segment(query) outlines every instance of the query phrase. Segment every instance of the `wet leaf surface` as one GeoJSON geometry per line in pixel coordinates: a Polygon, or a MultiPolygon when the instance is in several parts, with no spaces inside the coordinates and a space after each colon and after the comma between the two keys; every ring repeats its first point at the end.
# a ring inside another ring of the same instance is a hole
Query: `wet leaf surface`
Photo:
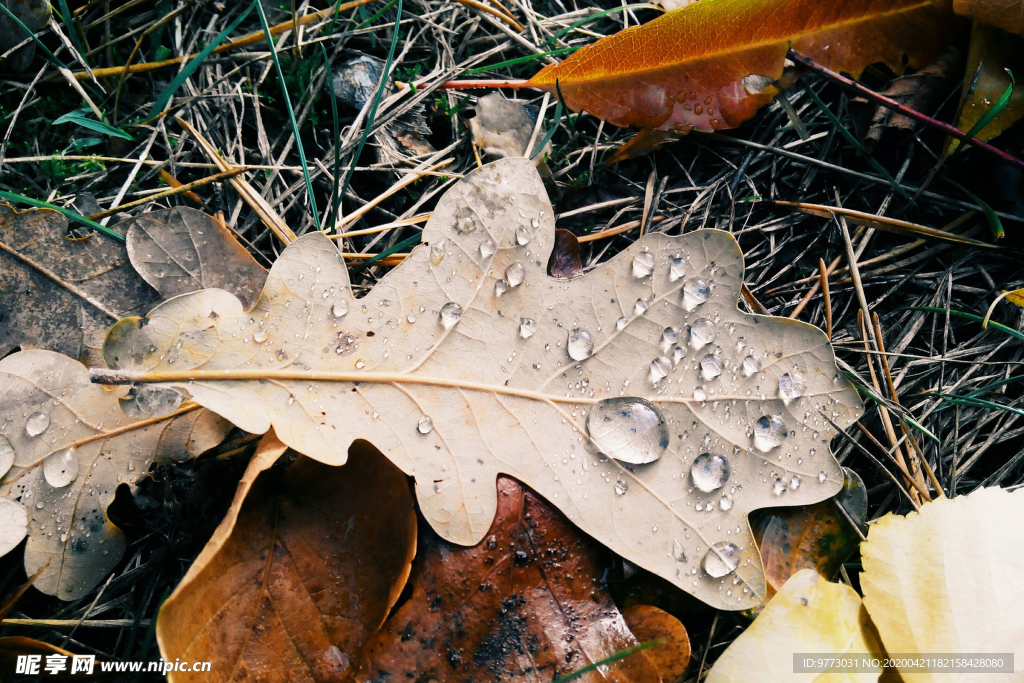
{"type": "Polygon", "coordinates": [[[762,601],[764,577],[746,515],[759,507],[815,503],[839,491],[843,476],[828,447],[834,432],[827,419],[849,426],[861,412],[861,400],[835,367],[832,349],[821,331],[799,322],[741,313],[736,304],[744,265],[736,241],[725,232],[703,230],[676,237],[652,233],[582,278],[554,281],[545,272],[555,236],[551,208],[536,170],[525,160],[507,158],[472,172],[442,198],[424,232],[424,243],[360,300],[351,296],[344,264],[335,245],[320,233],[303,236],[282,253],[269,275],[262,298],[250,312],[226,291],[205,290],[175,298],[141,319],[126,319],[113,328],[103,352],[118,381],[137,380],[179,387],[244,430],[261,434],[273,425],[284,444],[329,464],[342,464],[354,439],[367,438],[416,481],[418,504],[429,523],[446,540],[471,546],[486,536],[496,509],[495,481],[500,473],[516,477],[566,513],[574,524],[637,565],[649,569],[714,606],[741,610],[762,601]]]}
{"type": "Polygon", "coordinates": [[[247,307],[251,307],[258,298],[266,278],[266,271],[222,224],[213,217],[200,211],[183,207],[146,213],[130,221],[126,236],[128,256],[137,272],[165,298],[205,288],[218,288],[231,292],[247,307]]]}
{"type": "MultiPolygon", "coordinates": [[[[481,544],[468,548],[452,545],[427,530],[421,535],[420,552],[411,580],[412,594],[370,641],[355,679],[382,683],[417,680],[533,681],[546,683],[639,643],[605,589],[600,575],[608,554],[599,545],[579,534],[563,517],[514,480],[503,477],[498,480],[498,508],[496,521],[481,544]]],[[[646,653],[660,650],[653,648],[582,676],[579,681],[662,681],[655,661],[646,653]]],[[[674,617],[637,613],[637,622],[653,625],[658,618],[673,626],[664,636],[671,644],[662,651],[681,653],[686,632],[674,617]]]]}
{"type": "Polygon", "coordinates": [[[946,2],[844,0],[823,4],[815,0],[703,0],[638,27],[632,27],[579,50],[559,64],[545,67],[526,84],[555,93],[556,79],[567,106],[621,126],[633,125],[649,129],[710,132],[737,127],[778,94],[787,52],[791,48],[836,71],[848,72],[857,77],[867,65],[881,61],[900,73],[905,61],[918,69],[932,62],[945,47],[956,24],[946,2]]]}
{"type": "MultiPolygon", "coordinates": [[[[968,495],[934,500],[905,516],[890,514],[873,523],[861,550],[864,571],[860,578],[865,605],[888,653],[947,652],[1013,653],[1015,662],[1024,661],[1024,583],[1024,525],[1024,490],[1008,491],[994,487],[978,489],[968,495]]],[[[947,674],[913,673],[913,679],[926,682],[949,680],[947,674]]]]}
{"type": "Polygon", "coordinates": [[[0,203],[0,358],[18,347],[50,349],[80,360],[89,348],[98,348],[108,327],[119,317],[139,313],[156,304],[161,298],[132,268],[123,243],[98,233],[76,239],[68,238],[68,221],[61,213],[46,209],[36,209],[20,212],[0,203]]]}
{"type": "Polygon", "coordinates": [[[119,561],[125,550],[125,536],[104,514],[120,483],[133,487],[153,462],[186,459],[219,444],[231,425],[205,409],[182,409],[168,417],[128,417],[122,410],[119,394],[90,383],[86,366],[62,355],[42,350],[16,352],[0,361],[0,451],[9,446],[13,454],[0,482],[4,528],[27,515],[29,537],[25,550],[25,570],[30,575],[45,566],[35,585],[39,590],[65,600],[78,599],[98,584],[119,561]]]}
{"type": "Polygon", "coordinates": [[[405,584],[416,548],[416,517],[406,477],[366,442],[357,442],[345,467],[334,467],[300,456],[293,464],[265,472],[286,450],[271,434],[262,441],[226,518],[161,610],[156,630],[164,659],[213,661],[212,673],[171,673],[171,682],[208,680],[229,681],[338,681],[350,674],[367,639],[383,622],[405,584]]]}

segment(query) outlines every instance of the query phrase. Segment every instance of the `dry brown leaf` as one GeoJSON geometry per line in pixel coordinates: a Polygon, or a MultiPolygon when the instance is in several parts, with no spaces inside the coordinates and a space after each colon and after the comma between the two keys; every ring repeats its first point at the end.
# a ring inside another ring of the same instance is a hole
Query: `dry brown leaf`
{"type": "Polygon", "coordinates": [[[162,605],[157,624],[157,637],[164,659],[212,661],[214,669],[206,673],[170,673],[172,683],[213,679],[220,681],[337,681],[349,673],[367,639],[381,625],[405,585],[416,546],[416,517],[406,477],[366,442],[357,442],[345,467],[332,467],[301,456],[281,475],[269,473],[256,477],[284,452],[284,445],[274,438],[262,442],[225,520],[170,598],[162,605]]]}
{"type": "Polygon", "coordinates": [[[578,50],[563,62],[545,67],[521,87],[536,87],[556,94],[556,85],[568,106],[620,126],[633,125],[649,129],[710,132],[739,126],[778,93],[788,49],[792,49],[836,71],[849,72],[857,78],[866,66],[881,61],[900,73],[907,64],[918,69],[932,62],[948,43],[956,24],[948,0],[836,0],[824,4],[819,0],[703,0],[637,27],[632,27],[578,50]]]}
{"type": "Polygon", "coordinates": [[[113,328],[104,350],[112,371],[95,371],[103,380],[157,382],[182,389],[244,430],[260,434],[273,426],[284,444],[329,464],[342,464],[353,439],[366,438],[416,481],[418,502],[427,520],[446,540],[471,546],[483,539],[495,516],[497,474],[510,474],[535,489],[586,532],[639,566],[649,569],[715,606],[740,610],[761,602],[764,592],[763,574],[746,515],[759,507],[816,503],[840,490],[843,473],[828,449],[835,431],[828,420],[849,426],[861,412],[861,399],[835,367],[832,350],[823,332],[804,323],[742,313],[736,307],[743,266],[738,245],[730,234],[706,229],[678,237],[650,233],[614,259],[573,280],[550,280],[545,271],[554,238],[552,211],[539,175],[526,159],[504,159],[472,172],[443,196],[424,231],[424,243],[360,300],[350,294],[347,271],[335,245],[320,233],[303,236],[280,255],[255,308],[247,313],[236,298],[220,290],[205,290],[168,301],[143,319],[126,319],[113,328]]]}
{"type": "Polygon", "coordinates": [[[651,605],[630,605],[620,610],[631,632],[640,643],[658,641],[658,645],[644,651],[646,655],[653,663],[665,683],[674,683],[681,680],[690,661],[691,649],[688,635],[682,623],[668,612],[651,605]]]}
{"type": "Polygon", "coordinates": [[[980,22],[998,27],[1002,30],[1024,36],[1024,2],[1020,0],[953,0],[953,8],[956,13],[973,18],[980,22]]]}
{"type": "Polygon", "coordinates": [[[7,500],[0,509],[0,527],[8,526],[19,514],[13,505],[27,512],[29,534],[24,561],[28,575],[45,567],[35,586],[42,591],[65,600],[78,599],[90,590],[116,565],[125,551],[125,535],[106,518],[105,511],[120,483],[133,487],[137,479],[145,474],[152,463],[196,455],[219,443],[231,425],[203,408],[181,409],[167,417],[129,417],[122,411],[122,402],[136,410],[139,403],[91,383],[85,365],[49,350],[22,351],[0,360],[0,449],[9,444],[14,456],[0,476],[0,496],[7,500]]]}
{"type": "Polygon", "coordinates": [[[752,521],[759,544],[769,590],[769,598],[796,572],[811,567],[827,579],[838,571],[840,566],[857,548],[862,538],[850,524],[863,525],[867,512],[867,492],[862,480],[853,470],[844,467],[845,477],[843,490],[834,498],[808,506],[767,509],[755,512],[752,521]]]}
{"type": "Polygon", "coordinates": [[[715,663],[706,679],[706,683],[770,683],[801,680],[820,680],[832,683],[876,683],[882,668],[862,673],[794,674],[794,653],[819,653],[840,658],[845,654],[882,652],[858,594],[848,585],[829,582],[811,569],[804,569],[794,574],[771,600],[753,623],[732,643],[715,663]]]}
{"type": "Polygon", "coordinates": [[[161,297],[140,278],[129,263],[124,244],[98,233],[82,239],[68,239],[68,219],[59,212],[47,209],[36,209],[20,212],[0,203],[0,358],[18,348],[46,348],[81,360],[86,348],[98,348],[108,327],[125,315],[137,314],[155,305],[161,297]],[[60,286],[53,277],[69,286],[60,286]]]}
{"type": "Polygon", "coordinates": [[[555,243],[548,261],[547,271],[550,276],[556,279],[570,279],[580,276],[584,273],[579,248],[579,241],[575,234],[567,230],[557,229],[555,236],[555,243]]]}
{"type": "Polygon", "coordinates": [[[130,221],[126,237],[128,255],[136,271],[165,298],[205,288],[219,288],[230,292],[239,298],[247,308],[258,300],[267,272],[218,220],[200,211],[183,207],[177,207],[143,214],[130,221]]]}
{"type": "MultiPolygon", "coordinates": [[[[355,680],[394,683],[416,680],[546,683],[638,643],[600,581],[606,552],[597,544],[577,533],[565,519],[513,479],[502,477],[498,481],[498,508],[496,519],[483,544],[468,548],[453,546],[428,531],[421,537],[420,554],[411,581],[413,593],[369,642],[355,680]]],[[[577,679],[584,683],[599,681],[650,682],[661,681],[656,663],[644,651],[577,679]]],[[[671,616],[665,615],[673,630],[665,635],[673,644],[662,648],[679,650],[681,624],[671,616]]]]}
{"type": "Polygon", "coordinates": [[[905,516],[890,514],[873,523],[861,550],[864,570],[860,577],[865,606],[889,654],[916,653],[1013,653],[1016,675],[1000,676],[989,673],[914,673],[903,679],[925,682],[956,680],[961,681],[1022,680],[1020,662],[1024,660],[1024,529],[1024,489],[1011,492],[996,487],[979,489],[965,496],[938,499],[905,516]]]}

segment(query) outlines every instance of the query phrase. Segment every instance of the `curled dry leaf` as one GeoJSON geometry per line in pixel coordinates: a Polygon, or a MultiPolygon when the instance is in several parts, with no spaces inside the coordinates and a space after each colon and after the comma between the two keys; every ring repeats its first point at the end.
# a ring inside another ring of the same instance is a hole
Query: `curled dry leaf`
{"type": "Polygon", "coordinates": [[[558,229],[555,233],[555,243],[548,261],[547,273],[555,279],[571,279],[584,274],[580,253],[578,239],[574,233],[563,229],[558,229]]]}
{"type": "Polygon", "coordinates": [[[859,396],[836,368],[832,350],[823,332],[804,323],[742,313],[736,306],[743,271],[742,254],[731,234],[706,229],[677,237],[650,233],[614,259],[573,280],[550,280],[545,271],[554,238],[552,210],[537,170],[526,159],[505,159],[471,172],[441,199],[423,233],[424,243],[361,299],[354,299],[338,248],[322,234],[305,235],[285,250],[271,269],[262,298],[250,312],[226,291],[206,290],[170,300],[142,319],[126,319],[113,328],[103,351],[112,371],[94,371],[100,381],[155,382],[186,389],[195,400],[252,434],[274,427],[280,439],[294,449],[329,464],[342,464],[353,440],[365,437],[414,480],[422,514],[443,538],[466,546],[480,542],[495,519],[497,474],[515,476],[568,515],[573,523],[613,550],[717,607],[742,610],[760,602],[764,594],[763,574],[746,515],[759,507],[816,503],[841,489],[842,471],[828,449],[836,425],[850,425],[862,411],[859,396]]]}
{"type": "Polygon", "coordinates": [[[192,674],[173,671],[168,679],[175,683],[204,680],[281,682],[308,681],[337,681],[350,674],[367,639],[382,623],[404,587],[416,549],[416,514],[406,477],[365,441],[355,442],[345,467],[329,466],[301,456],[281,476],[275,471],[256,477],[284,452],[285,446],[274,438],[262,442],[225,520],[170,598],[162,605],[157,624],[157,637],[164,660],[212,661],[213,672],[192,674]]]}
{"type": "Polygon", "coordinates": [[[105,511],[120,483],[133,487],[153,462],[196,455],[218,444],[231,426],[223,418],[197,407],[181,409],[167,417],[127,417],[116,393],[90,383],[87,368],[76,361],[51,351],[35,350],[12,354],[0,361],[0,449],[9,444],[14,454],[12,465],[0,480],[0,495],[5,499],[1,526],[7,526],[20,514],[11,508],[16,505],[27,511],[29,535],[24,560],[28,575],[45,567],[34,586],[65,601],[80,598],[100,582],[119,561],[126,547],[123,533],[106,518],[105,511]]]}
{"type": "MultiPolygon", "coordinates": [[[[498,478],[498,508],[495,522],[482,544],[468,548],[453,546],[427,531],[421,540],[420,557],[411,580],[412,594],[369,642],[355,680],[394,683],[412,680],[463,681],[516,681],[546,683],[638,644],[599,578],[606,553],[599,545],[576,532],[564,518],[511,478],[498,478]]],[[[578,679],[584,683],[603,680],[638,683],[662,681],[656,663],[646,654],[663,648],[675,652],[684,649],[685,631],[676,619],[662,612],[668,645],[629,656],[608,667],[607,673],[592,672],[578,679]]],[[[656,619],[653,614],[637,615],[637,622],[656,619]]]]}
{"type": "Polygon", "coordinates": [[[777,591],[795,572],[811,567],[828,579],[838,571],[840,566],[857,548],[862,538],[850,524],[864,525],[867,511],[867,490],[858,474],[848,468],[843,468],[845,475],[843,490],[834,498],[808,506],[766,509],[756,512],[751,519],[758,539],[770,595],[777,591]]]}
{"type": "Polygon", "coordinates": [[[165,298],[205,288],[219,288],[230,292],[239,298],[247,308],[258,300],[267,273],[219,220],[200,211],[184,207],[177,208],[147,213],[130,220],[126,237],[127,253],[136,271],[165,298]]]}
{"type": "MultiPolygon", "coordinates": [[[[976,22],[972,31],[960,108],[957,118],[957,127],[966,132],[979,122],[1000,98],[1011,84],[1011,77],[1007,69],[1019,80],[1024,71],[1024,37],[1013,35],[983,23],[976,22]]],[[[1024,84],[1017,83],[1005,108],[977,134],[978,139],[990,140],[1007,130],[1024,116],[1024,84]]],[[[950,138],[947,150],[952,151],[958,147],[959,141],[950,138]]],[[[1019,4],[1020,11],[1024,12],[1024,5],[1019,4]]]]}
{"type": "Polygon", "coordinates": [[[124,244],[99,233],[76,239],[68,238],[68,219],[59,212],[47,209],[36,209],[20,212],[0,203],[0,358],[17,348],[43,348],[81,359],[87,348],[98,348],[108,327],[120,317],[144,311],[159,301],[157,293],[141,279],[129,263],[124,244]]]}
{"type": "MultiPolygon", "coordinates": [[[[838,658],[845,654],[882,652],[858,594],[846,584],[830,583],[811,569],[804,569],[794,574],[771,600],[753,623],[732,643],[715,663],[706,679],[706,683],[748,683],[752,681],[767,681],[820,680],[811,674],[794,674],[794,653],[827,653],[838,658]]],[[[881,668],[871,672],[820,674],[822,680],[855,683],[876,683],[881,672],[881,668]]]]}
{"type": "Polygon", "coordinates": [[[643,25],[630,28],[579,50],[561,63],[545,67],[524,85],[556,93],[556,81],[568,106],[621,126],[631,125],[662,130],[710,132],[739,126],[780,91],[787,51],[791,48],[833,69],[858,76],[867,65],[881,61],[900,73],[906,64],[919,68],[931,63],[944,48],[955,24],[947,1],[895,0],[838,0],[826,3],[816,0],[702,0],[643,25]]]}
{"type": "MultiPolygon", "coordinates": [[[[860,578],[866,607],[888,653],[1013,653],[1017,675],[1012,680],[1020,680],[1020,662],[1024,660],[1024,554],[1024,489],[1012,492],[992,487],[952,499],[940,498],[905,516],[890,514],[873,523],[861,550],[864,571],[860,578]]],[[[948,674],[913,673],[912,679],[926,683],[950,679],[948,674]]],[[[956,680],[992,680],[993,674],[963,675],[956,680]]]]}

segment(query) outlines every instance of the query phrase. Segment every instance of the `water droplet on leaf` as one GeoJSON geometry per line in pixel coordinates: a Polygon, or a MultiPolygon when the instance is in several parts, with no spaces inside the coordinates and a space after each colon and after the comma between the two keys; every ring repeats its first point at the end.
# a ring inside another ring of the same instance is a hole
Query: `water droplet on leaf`
{"type": "Polygon", "coordinates": [[[726,542],[717,542],[712,547],[703,558],[702,565],[705,572],[713,578],[721,578],[735,571],[738,567],[740,551],[736,545],[726,542]]]}
{"type": "Polygon", "coordinates": [[[709,493],[722,487],[728,481],[730,474],[730,467],[728,461],[724,456],[707,453],[703,453],[696,458],[691,466],[690,475],[694,485],[702,492],[709,493]]]}
{"type": "Polygon", "coordinates": [[[461,306],[454,302],[448,302],[440,309],[440,319],[443,326],[446,330],[451,329],[461,318],[463,314],[463,310],[461,306]]]}
{"type": "Polygon", "coordinates": [[[648,252],[641,252],[635,256],[632,262],[632,270],[634,277],[639,278],[650,276],[654,269],[654,255],[648,252]]]}
{"type": "Polygon", "coordinates": [[[507,268],[505,273],[506,279],[510,287],[516,287],[524,281],[525,277],[525,269],[521,262],[516,261],[507,268]]]}
{"type": "Polygon", "coordinates": [[[527,339],[533,336],[536,331],[536,321],[531,318],[520,318],[520,335],[523,339],[527,339]]]}
{"type": "Polygon", "coordinates": [[[768,452],[777,447],[780,446],[785,436],[785,426],[779,416],[763,416],[755,422],[753,430],[753,441],[755,448],[762,452],[768,452]]]}
{"type": "Polygon", "coordinates": [[[677,257],[672,259],[669,272],[670,280],[674,282],[684,277],[687,271],[687,262],[682,258],[677,257]]]}
{"type": "Polygon", "coordinates": [[[632,464],[646,464],[658,460],[668,447],[669,437],[667,425],[659,410],[646,399],[632,397],[618,397],[601,401],[594,406],[587,417],[586,426],[588,434],[603,454],[620,461],[632,464]]]}
{"type": "Polygon", "coordinates": [[[417,431],[421,434],[427,435],[433,430],[434,426],[432,420],[429,416],[424,415],[419,418],[417,426],[417,431]]]}
{"type": "Polygon", "coordinates": [[[574,360],[581,361],[593,355],[594,343],[588,332],[579,328],[575,328],[568,334],[567,347],[568,355],[574,360]]]}
{"type": "Polygon", "coordinates": [[[25,423],[25,431],[28,436],[33,438],[41,435],[47,430],[50,424],[50,418],[48,414],[41,412],[35,412],[28,417],[25,423]]]}
{"type": "Polygon", "coordinates": [[[723,366],[723,361],[718,357],[712,354],[706,354],[700,362],[700,367],[701,375],[704,381],[709,381],[718,377],[722,374],[723,366]]]}
{"type": "Polygon", "coordinates": [[[806,392],[807,386],[801,374],[796,372],[790,373],[787,372],[780,377],[779,382],[779,395],[785,405],[798,398],[806,392]]]}
{"type": "Polygon", "coordinates": [[[682,305],[687,312],[691,312],[699,306],[707,301],[710,296],[710,286],[703,280],[698,278],[694,278],[684,283],[682,305]]]}
{"type": "Polygon", "coordinates": [[[715,330],[714,322],[705,318],[701,318],[694,321],[690,328],[690,344],[692,348],[699,350],[714,340],[715,330]]]}
{"type": "Polygon", "coordinates": [[[753,356],[749,355],[744,358],[742,365],[742,371],[745,376],[749,377],[759,371],[761,367],[761,361],[753,356]]]}
{"type": "Polygon", "coordinates": [[[79,473],[80,465],[79,460],[72,447],[51,454],[44,458],[42,465],[43,474],[48,484],[56,488],[61,488],[67,486],[76,479],[79,473]]]}

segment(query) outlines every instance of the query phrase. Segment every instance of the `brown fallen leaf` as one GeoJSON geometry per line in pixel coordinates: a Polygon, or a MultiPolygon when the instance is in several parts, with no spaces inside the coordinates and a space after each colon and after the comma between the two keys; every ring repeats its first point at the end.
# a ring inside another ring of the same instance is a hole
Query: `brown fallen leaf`
{"type": "Polygon", "coordinates": [[[980,22],[997,27],[1007,32],[1024,36],[1024,3],[1020,0],[953,0],[954,11],[958,14],[970,17],[980,22]]]}
{"type": "Polygon", "coordinates": [[[0,358],[17,348],[45,348],[81,360],[87,349],[100,347],[107,328],[121,317],[141,312],[156,304],[161,298],[135,271],[129,262],[124,244],[99,233],[76,239],[68,238],[68,220],[62,213],[47,209],[33,209],[20,212],[5,204],[0,204],[0,358]]]}
{"type": "MultiPolygon", "coordinates": [[[[1010,71],[1018,80],[1008,103],[1000,113],[977,134],[978,139],[985,141],[998,136],[1024,117],[1024,84],[1020,81],[1024,72],[1024,37],[1009,34],[1002,30],[977,21],[973,27],[956,127],[967,132],[992,108],[1011,84],[1010,71]]],[[[959,141],[950,138],[946,151],[951,152],[959,146],[959,141]]],[[[1024,4],[1017,5],[1024,12],[1024,4]]]]}
{"type": "Polygon", "coordinates": [[[508,158],[469,173],[442,197],[423,231],[423,243],[361,299],[353,298],[338,248],[322,233],[304,235],[280,254],[257,305],[247,312],[233,295],[206,289],[170,300],[142,319],[126,319],[112,329],[103,352],[112,370],[95,370],[97,380],[175,386],[251,434],[272,427],[289,447],[330,464],[343,464],[354,439],[368,439],[416,481],[417,500],[426,519],[446,540],[467,545],[478,544],[492,524],[497,504],[494,483],[499,473],[514,476],[568,514],[572,522],[614,551],[717,607],[742,610],[762,602],[764,587],[759,556],[746,519],[751,509],[818,502],[840,490],[843,476],[829,449],[835,424],[848,425],[861,413],[861,399],[835,366],[832,349],[822,331],[799,322],[743,313],[737,307],[743,256],[730,234],[706,229],[675,237],[650,232],[615,258],[572,280],[554,280],[545,271],[554,240],[553,213],[538,173],[529,160],[508,158]]]}
{"type": "Polygon", "coordinates": [[[771,508],[758,511],[752,515],[752,522],[759,544],[769,590],[769,599],[793,574],[802,569],[810,568],[827,578],[832,577],[860,544],[861,536],[851,526],[851,521],[861,527],[866,519],[867,507],[867,492],[862,480],[853,470],[844,467],[845,479],[843,489],[836,497],[813,505],[783,508],[771,508]]]}
{"type": "MultiPolygon", "coordinates": [[[[929,113],[947,96],[952,82],[951,77],[958,77],[963,63],[963,53],[955,46],[950,46],[935,62],[914,73],[893,79],[880,94],[920,112],[929,113]]],[[[854,98],[849,105],[851,109],[868,109],[873,111],[869,129],[864,136],[864,146],[870,153],[880,141],[885,131],[892,128],[907,131],[915,129],[917,124],[914,120],[886,107],[870,104],[864,98],[854,98]]]]}
{"type": "Polygon", "coordinates": [[[665,683],[681,681],[690,661],[691,649],[688,635],[683,624],[673,616],[660,608],[650,605],[630,605],[620,610],[631,632],[638,641],[644,643],[659,641],[659,645],[644,651],[656,668],[665,683]]]}
{"type": "Polygon", "coordinates": [[[557,229],[555,233],[555,242],[548,263],[547,272],[554,279],[571,279],[582,275],[584,271],[579,250],[579,241],[575,234],[567,230],[557,229]]]}
{"type": "Polygon", "coordinates": [[[120,560],[126,547],[125,535],[104,514],[120,483],[133,487],[154,462],[181,459],[201,453],[221,442],[231,426],[217,415],[196,406],[175,409],[179,396],[169,396],[171,415],[129,417],[122,409],[122,401],[137,409],[137,402],[90,383],[86,367],[73,359],[45,350],[21,351],[0,360],[0,451],[11,450],[0,471],[0,529],[9,525],[13,516],[27,516],[29,537],[25,550],[24,565],[28,574],[43,570],[34,587],[65,600],[78,599],[98,584],[120,560]]]}
{"type": "Polygon", "coordinates": [[[332,467],[301,456],[282,473],[264,473],[286,448],[270,433],[261,443],[243,479],[229,513],[159,613],[156,636],[164,659],[212,661],[212,673],[169,673],[171,683],[212,680],[273,682],[338,681],[349,675],[367,639],[381,625],[405,585],[416,548],[416,517],[406,477],[367,442],[357,442],[345,467],[332,467]]]}
{"type": "Polygon", "coordinates": [[[267,272],[218,220],[200,211],[183,207],[177,207],[143,214],[129,221],[126,238],[128,256],[136,271],[165,298],[205,288],[219,288],[230,292],[239,298],[248,309],[258,300],[267,272]]]}
{"type": "Polygon", "coordinates": [[[586,112],[620,126],[633,125],[649,129],[710,132],[737,127],[780,92],[787,51],[792,48],[833,70],[847,72],[857,78],[867,65],[881,61],[900,73],[907,64],[918,69],[932,62],[948,43],[956,25],[947,0],[888,0],[837,0],[827,3],[814,0],[703,0],[637,27],[632,27],[578,50],[563,62],[547,66],[520,87],[532,87],[555,93],[556,83],[570,109],[586,112]]]}
{"type": "MultiPolygon", "coordinates": [[[[561,515],[511,478],[498,478],[498,509],[495,521],[482,544],[467,548],[454,546],[425,529],[420,542],[420,553],[411,581],[413,594],[369,641],[355,680],[382,683],[412,681],[516,681],[545,683],[638,644],[600,580],[606,553],[598,544],[577,533],[561,515]]],[[[666,651],[680,653],[686,649],[678,632],[683,628],[673,617],[658,615],[671,630],[662,634],[669,643],[625,658],[609,665],[606,671],[586,673],[579,681],[661,681],[657,666],[646,652],[666,651]]],[[[641,619],[656,620],[649,613],[641,619]]]]}

